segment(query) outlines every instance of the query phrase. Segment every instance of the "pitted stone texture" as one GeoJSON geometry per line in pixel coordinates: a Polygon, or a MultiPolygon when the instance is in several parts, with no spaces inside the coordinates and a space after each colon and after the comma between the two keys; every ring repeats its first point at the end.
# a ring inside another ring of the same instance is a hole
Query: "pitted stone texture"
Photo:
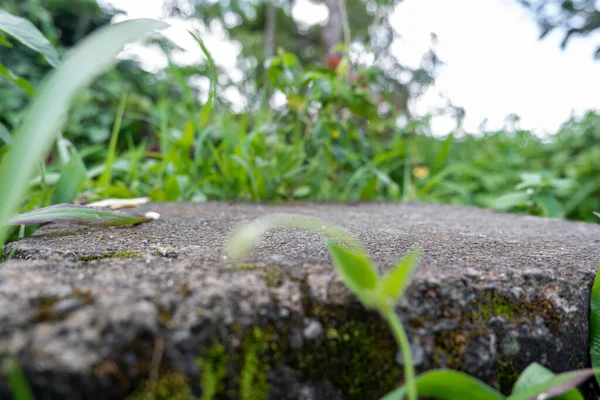
{"type": "Polygon", "coordinates": [[[46,226],[29,238],[14,243],[16,260],[0,265],[0,352],[14,353],[21,362],[39,399],[78,398],[119,399],[152,374],[155,365],[185,373],[197,395],[201,392],[196,361],[216,340],[224,344],[232,362],[225,385],[235,391],[240,367],[235,354],[242,354],[252,328],[263,329],[278,354],[268,374],[272,397],[327,399],[377,398],[401,380],[401,367],[396,363],[397,349],[381,319],[363,309],[335,275],[321,238],[314,233],[270,231],[240,269],[224,260],[223,245],[233,229],[258,217],[275,213],[313,216],[339,225],[359,237],[383,272],[415,247],[423,250],[418,269],[398,312],[409,331],[420,371],[441,366],[463,370],[507,391],[518,373],[533,361],[540,362],[557,372],[587,366],[589,293],[600,259],[600,226],[500,213],[469,207],[382,203],[257,205],[217,203],[195,204],[149,204],[139,211],[159,211],[162,219],[135,227],[83,229],[69,226],[46,226]],[[335,368],[356,363],[356,357],[372,377],[349,391],[349,378],[335,368]],[[376,354],[359,347],[362,339],[376,354]],[[324,370],[310,372],[314,365],[322,365],[324,370]]]}

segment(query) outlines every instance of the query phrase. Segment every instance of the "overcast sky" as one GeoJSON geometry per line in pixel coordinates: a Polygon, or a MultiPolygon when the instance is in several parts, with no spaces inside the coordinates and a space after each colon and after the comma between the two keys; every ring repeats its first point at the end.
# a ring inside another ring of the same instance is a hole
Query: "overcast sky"
{"type": "MultiPolygon", "coordinates": [[[[393,48],[401,62],[410,65],[417,65],[422,54],[428,49],[431,32],[438,35],[438,55],[446,64],[441,70],[435,86],[416,106],[418,113],[423,114],[440,103],[439,94],[443,93],[455,104],[466,109],[465,130],[476,131],[482,120],[488,119],[487,129],[501,129],[507,115],[514,112],[521,117],[521,128],[534,130],[541,134],[555,131],[574,111],[578,116],[589,109],[600,110],[600,62],[593,60],[592,55],[600,36],[573,39],[563,52],[559,47],[561,36],[558,31],[542,41],[538,40],[538,28],[526,11],[513,0],[404,0],[390,18],[403,40],[393,48]]],[[[159,18],[163,17],[162,0],[102,0],[128,12],[127,18],[148,17],[159,18]]],[[[218,34],[207,40],[207,46],[217,60],[224,66],[234,66],[237,47],[224,44],[218,34]]],[[[201,58],[196,44],[187,37],[185,31],[174,29],[168,35],[190,52],[182,57],[183,61],[192,62],[201,58]]],[[[307,0],[300,0],[294,15],[316,22],[327,17],[326,9],[310,5],[307,0]]],[[[444,134],[452,130],[454,125],[450,119],[438,118],[433,121],[433,128],[436,133],[444,134]]],[[[128,52],[140,55],[150,64],[161,65],[155,55],[137,47],[131,47],[128,52]]]]}

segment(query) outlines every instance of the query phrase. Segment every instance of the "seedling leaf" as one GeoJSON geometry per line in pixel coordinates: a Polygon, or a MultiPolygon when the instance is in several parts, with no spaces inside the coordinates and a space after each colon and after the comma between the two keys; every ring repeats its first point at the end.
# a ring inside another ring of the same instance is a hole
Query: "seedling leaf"
{"type": "Polygon", "coordinates": [[[237,229],[231,236],[227,244],[227,254],[231,259],[236,260],[243,258],[257,245],[260,237],[269,230],[276,229],[305,230],[318,233],[325,235],[328,240],[334,240],[342,242],[354,250],[359,251],[364,251],[359,242],[343,230],[329,223],[310,217],[291,215],[275,215],[260,218],[237,229]]]}
{"type": "Polygon", "coordinates": [[[391,270],[386,273],[380,282],[379,294],[393,301],[397,301],[403,294],[409,282],[417,263],[420,253],[419,251],[413,251],[408,256],[403,259],[391,270]]]}
{"type": "Polygon", "coordinates": [[[543,382],[531,386],[509,396],[506,400],[543,400],[550,399],[568,392],[572,389],[580,385],[596,373],[600,372],[600,370],[591,368],[559,374],[543,382]]]}
{"type": "MultiPolygon", "coordinates": [[[[536,385],[548,381],[556,375],[552,371],[535,362],[527,367],[521,374],[514,385],[512,392],[514,393],[518,393],[536,385]]],[[[557,400],[582,400],[584,399],[580,392],[574,388],[555,398],[557,400]]]]}
{"type": "Polygon", "coordinates": [[[366,292],[375,288],[379,280],[379,276],[371,261],[365,254],[347,249],[334,242],[329,242],[328,247],[334,263],[345,283],[353,293],[364,301],[366,292]]]}
{"type": "MultiPolygon", "coordinates": [[[[479,380],[464,373],[452,370],[444,370],[440,369],[431,371],[421,374],[416,380],[418,393],[420,397],[424,397],[443,400],[502,400],[506,398],[503,395],[479,380]]],[[[383,397],[379,400],[404,400],[406,393],[406,387],[402,386],[383,397]]]]}
{"type": "Polygon", "coordinates": [[[58,204],[56,205],[43,208],[20,214],[9,220],[8,225],[24,225],[62,222],[86,225],[116,226],[136,224],[150,221],[154,219],[153,217],[96,208],[87,206],[82,206],[70,204],[58,204]]]}
{"type": "Polygon", "coordinates": [[[59,58],[58,54],[52,45],[34,25],[28,20],[11,14],[1,9],[0,10],[0,30],[13,37],[21,43],[44,56],[47,61],[51,66],[56,67],[59,62],[59,58]]]}

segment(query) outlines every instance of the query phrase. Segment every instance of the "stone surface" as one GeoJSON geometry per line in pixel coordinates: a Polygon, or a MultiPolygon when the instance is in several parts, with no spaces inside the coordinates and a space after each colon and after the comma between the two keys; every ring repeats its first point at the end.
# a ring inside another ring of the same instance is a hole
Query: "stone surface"
{"type": "MultiPolygon", "coordinates": [[[[13,243],[14,259],[0,265],[0,353],[11,353],[19,359],[38,399],[122,399],[140,389],[150,377],[157,387],[176,387],[199,397],[215,381],[219,398],[324,399],[375,399],[402,382],[396,344],[381,319],[361,306],[335,275],[321,237],[312,232],[270,231],[243,264],[232,264],[224,257],[223,246],[233,228],[269,213],[314,216],[339,225],[359,238],[383,272],[415,247],[423,249],[418,271],[397,310],[407,328],[420,372],[437,366],[461,369],[507,392],[518,373],[535,360],[557,372],[588,366],[588,296],[600,259],[600,225],[504,214],[475,208],[417,204],[364,203],[360,204],[252,204],[201,203],[197,204],[147,204],[138,211],[158,211],[160,220],[134,227],[112,228],[83,228],[65,225],[46,226],[29,238],[13,243]]],[[[4,381],[0,384],[0,398],[9,398],[4,381]]]]}

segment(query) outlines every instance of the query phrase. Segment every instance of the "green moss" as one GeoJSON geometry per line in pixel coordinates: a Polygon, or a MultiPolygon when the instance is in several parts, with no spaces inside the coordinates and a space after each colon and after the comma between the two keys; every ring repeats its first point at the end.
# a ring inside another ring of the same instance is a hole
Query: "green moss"
{"type": "Polygon", "coordinates": [[[209,348],[205,356],[198,358],[197,363],[201,371],[202,400],[211,400],[215,399],[216,395],[224,390],[224,384],[223,380],[227,377],[227,356],[225,351],[225,347],[220,344],[215,344],[209,348]]]}
{"type": "Polygon", "coordinates": [[[520,299],[516,300],[512,300],[507,297],[495,293],[493,294],[489,293],[482,298],[472,302],[473,311],[470,317],[471,321],[476,324],[487,323],[492,317],[501,316],[512,323],[518,323],[526,319],[535,324],[537,316],[543,318],[546,325],[552,329],[557,330],[564,313],[556,307],[551,300],[539,298],[531,300],[520,299]]]}
{"type": "Polygon", "coordinates": [[[182,373],[171,372],[166,374],[162,377],[155,381],[148,381],[141,385],[138,391],[126,398],[126,400],[198,400],[192,393],[191,388],[186,377],[182,373]]]}
{"type": "Polygon", "coordinates": [[[395,341],[384,321],[377,315],[368,311],[357,305],[357,307],[324,309],[320,305],[313,308],[314,315],[324,326],[324,334],[317,338],[306,342],[301,350],[292,352],[285,360],[287,364],[303,373],[307,377],[317,380],[327,380],[340,389],[348,399],[357,399],[378,398],[398,386],[402,377],[402,368],[394,362],[398,349],[395,341]]]}
{"type": "Polygon", "coordinates": [[[261,270],[266,268],[266,266],[261,264],[242,264],[238,265],[234,268],[240,271],[248,271],[261,270]]]}
{"type": "Polygon", "coordinates": [[[268,287],[273,288],[279,287],[284,282],[285,274],[281,267],[277,266],[269,266],[262,264],[240,264],[235,267],[236,270],[243,271],[260,271],[265,280],[268,287]]]}
{"type": "Polygon", "coordinates": [[[140,256],[140,253],[136,251],[130,251],[121,249],[123,250],[111,251],[105,251],[98,254],[87,255],[83,255],[79,257],[79,261],[86,262],[104,259],[111,258],[109,259],[116,258],[136,258],[140,256]]]}
{"type": "Polygon", "coordinates": [[[269,368],[269,362],[263,359],[265,352],[270,348],[262,330],[258,328],[254,328],[246,338],[243,345],[244,353],[244,359],[242,368],[240,374],[240,400],[258,400],[267,399],[269,387],[267,380],[269,368]]]}

